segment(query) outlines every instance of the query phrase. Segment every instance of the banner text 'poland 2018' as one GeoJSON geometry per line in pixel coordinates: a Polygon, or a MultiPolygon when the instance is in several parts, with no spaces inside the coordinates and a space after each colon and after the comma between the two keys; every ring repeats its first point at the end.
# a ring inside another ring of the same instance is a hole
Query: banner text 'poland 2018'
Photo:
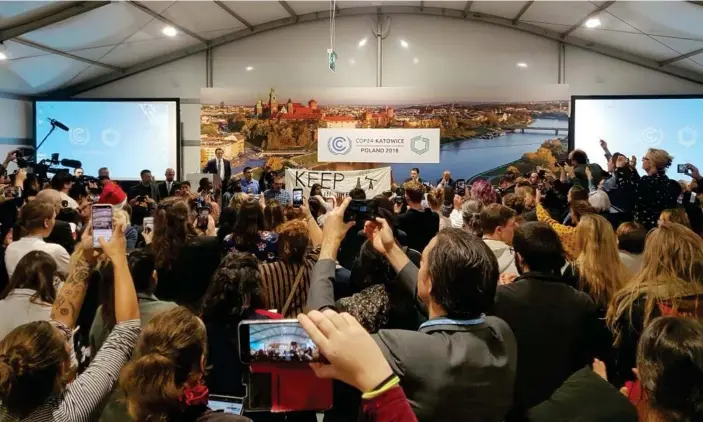
{"type": "Polygon", "coordinates": [[[320,128],[318,132],[318,160],[325,162],[393,163],[439,163],[440,149],[440,129],[356,129],[334,128],[320,128]]]}

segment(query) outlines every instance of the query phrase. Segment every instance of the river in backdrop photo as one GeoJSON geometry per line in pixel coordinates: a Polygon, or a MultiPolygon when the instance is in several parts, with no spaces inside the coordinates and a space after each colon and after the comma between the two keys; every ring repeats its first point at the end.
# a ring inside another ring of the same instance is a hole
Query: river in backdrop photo
{"type": "Polygon", "coordinates": [[[442,144],[440,148],[440,163],[419,165],[411,163],[400,163],[392,164],[393,176],[396,182],[402,181],[409,177],[410,170],[415,167],[420,167],[421,173],[420,177],[425,181],[435,183],[441,178],[443,171],[449,170],[454,180],[461,178],[469,179],[480,174],[506,165],[520,159],[523,154],[536,151],[546,140],[567,138],[569,121],[565,119],[553,119],[535,118],[528,127],[551,128],[559,128],[559,134],[555,136],[555,130],[539,130],[527,129],[523,134],[520,130],[490,139],[466,139],[442,144]]]}

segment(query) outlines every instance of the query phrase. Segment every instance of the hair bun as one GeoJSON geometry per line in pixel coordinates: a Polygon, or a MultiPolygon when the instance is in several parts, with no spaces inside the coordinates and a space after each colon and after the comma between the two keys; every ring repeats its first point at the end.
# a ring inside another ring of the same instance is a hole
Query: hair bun
{"type": "Polygon", "coordinates": [[[26,357],[27,354],[25,350],[21,349],[18,347],[13,347],[4,355],[0,355],[0,362],[1,362],[9,366],[14,374],[15,377],[20,377],[25,374],[28,369],[28,365],[26,357]]]}

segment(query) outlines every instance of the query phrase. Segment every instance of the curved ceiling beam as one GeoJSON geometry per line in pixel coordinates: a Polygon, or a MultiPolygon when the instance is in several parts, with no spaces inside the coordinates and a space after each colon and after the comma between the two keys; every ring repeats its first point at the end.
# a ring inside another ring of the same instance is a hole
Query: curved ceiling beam
{"type": "MultiPolygon", "coordinates": [[[[632,54],[621,50],[572,37],[563,40],[561,33],[523,22],[512,23],[514,19],[472,12],[465,15],[463,10],[430,7],[426,7],[421,11],[418,7],[408,6],[363,6],[364,7],[341,8],[340,19],[355,16],[399,15],[415,15],[445,17],[484,23],[520,31],[565,44],[577,47],[694,82],[703,84],[703,74],[676,68],[662,68],[657,61],[632,54]]],[[[251,29],[244,29],[210,40],[209,45],[196,45],[142,62],[120,72],[114,72],[62,89],[47,93],[48,96],[72,96],[98,87],[195,54],[261,33],[291,26],[296,24],[329,19],[329,11],[319,11],[271,21],[255,26],[251,29]]]]}
{"type": "Polygon", "coordinates": [[[55,2],[18,16],[7,19],[0,28],[0,42],[14,38],[30,32],[35,31],[50,25],[88,12],[107,5],[111,2],[109,1],[74,1],[70,2],[55,2]]]}

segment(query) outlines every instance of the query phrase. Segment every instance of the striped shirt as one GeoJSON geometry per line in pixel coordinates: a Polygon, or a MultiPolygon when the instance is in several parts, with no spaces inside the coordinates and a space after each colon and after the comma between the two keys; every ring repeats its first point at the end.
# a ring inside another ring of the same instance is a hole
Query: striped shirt
{"type": "MultiPolygon", "coordinates": [[[[87,422],[97,419],[107,399],[114,387],[119,377],[121,369],[128,361],[139,337],[140,331],[140,319],[120,322],[115,327],[87,369],[72,382],[60,393],[50,396],[45,402],[22,421],[31,422],[87,422]]],[[[0,421],[20,421],[10,415],[0,402],[0,421]]],[[[71,337],[71,329],[59,322],[51,321],[66,337],[68,342],[71,337]]]]}
{"type": "Polygon", "coordinates": [[[294,317],[303,312],[310,286],[311,274],[313,268],[319,257],[320,249],[319,247],[307,253],[303,261],[303,265],[291,264],[281,261],[270,263],[260,265],[262,276],[262,286],[264,294],[265,304],[265,309],[275,309],[281,314],[291,292],[299,271],[303,271],[302,278],[299,283],[294,294],[286,314],[284,317],[294,317]]]}

